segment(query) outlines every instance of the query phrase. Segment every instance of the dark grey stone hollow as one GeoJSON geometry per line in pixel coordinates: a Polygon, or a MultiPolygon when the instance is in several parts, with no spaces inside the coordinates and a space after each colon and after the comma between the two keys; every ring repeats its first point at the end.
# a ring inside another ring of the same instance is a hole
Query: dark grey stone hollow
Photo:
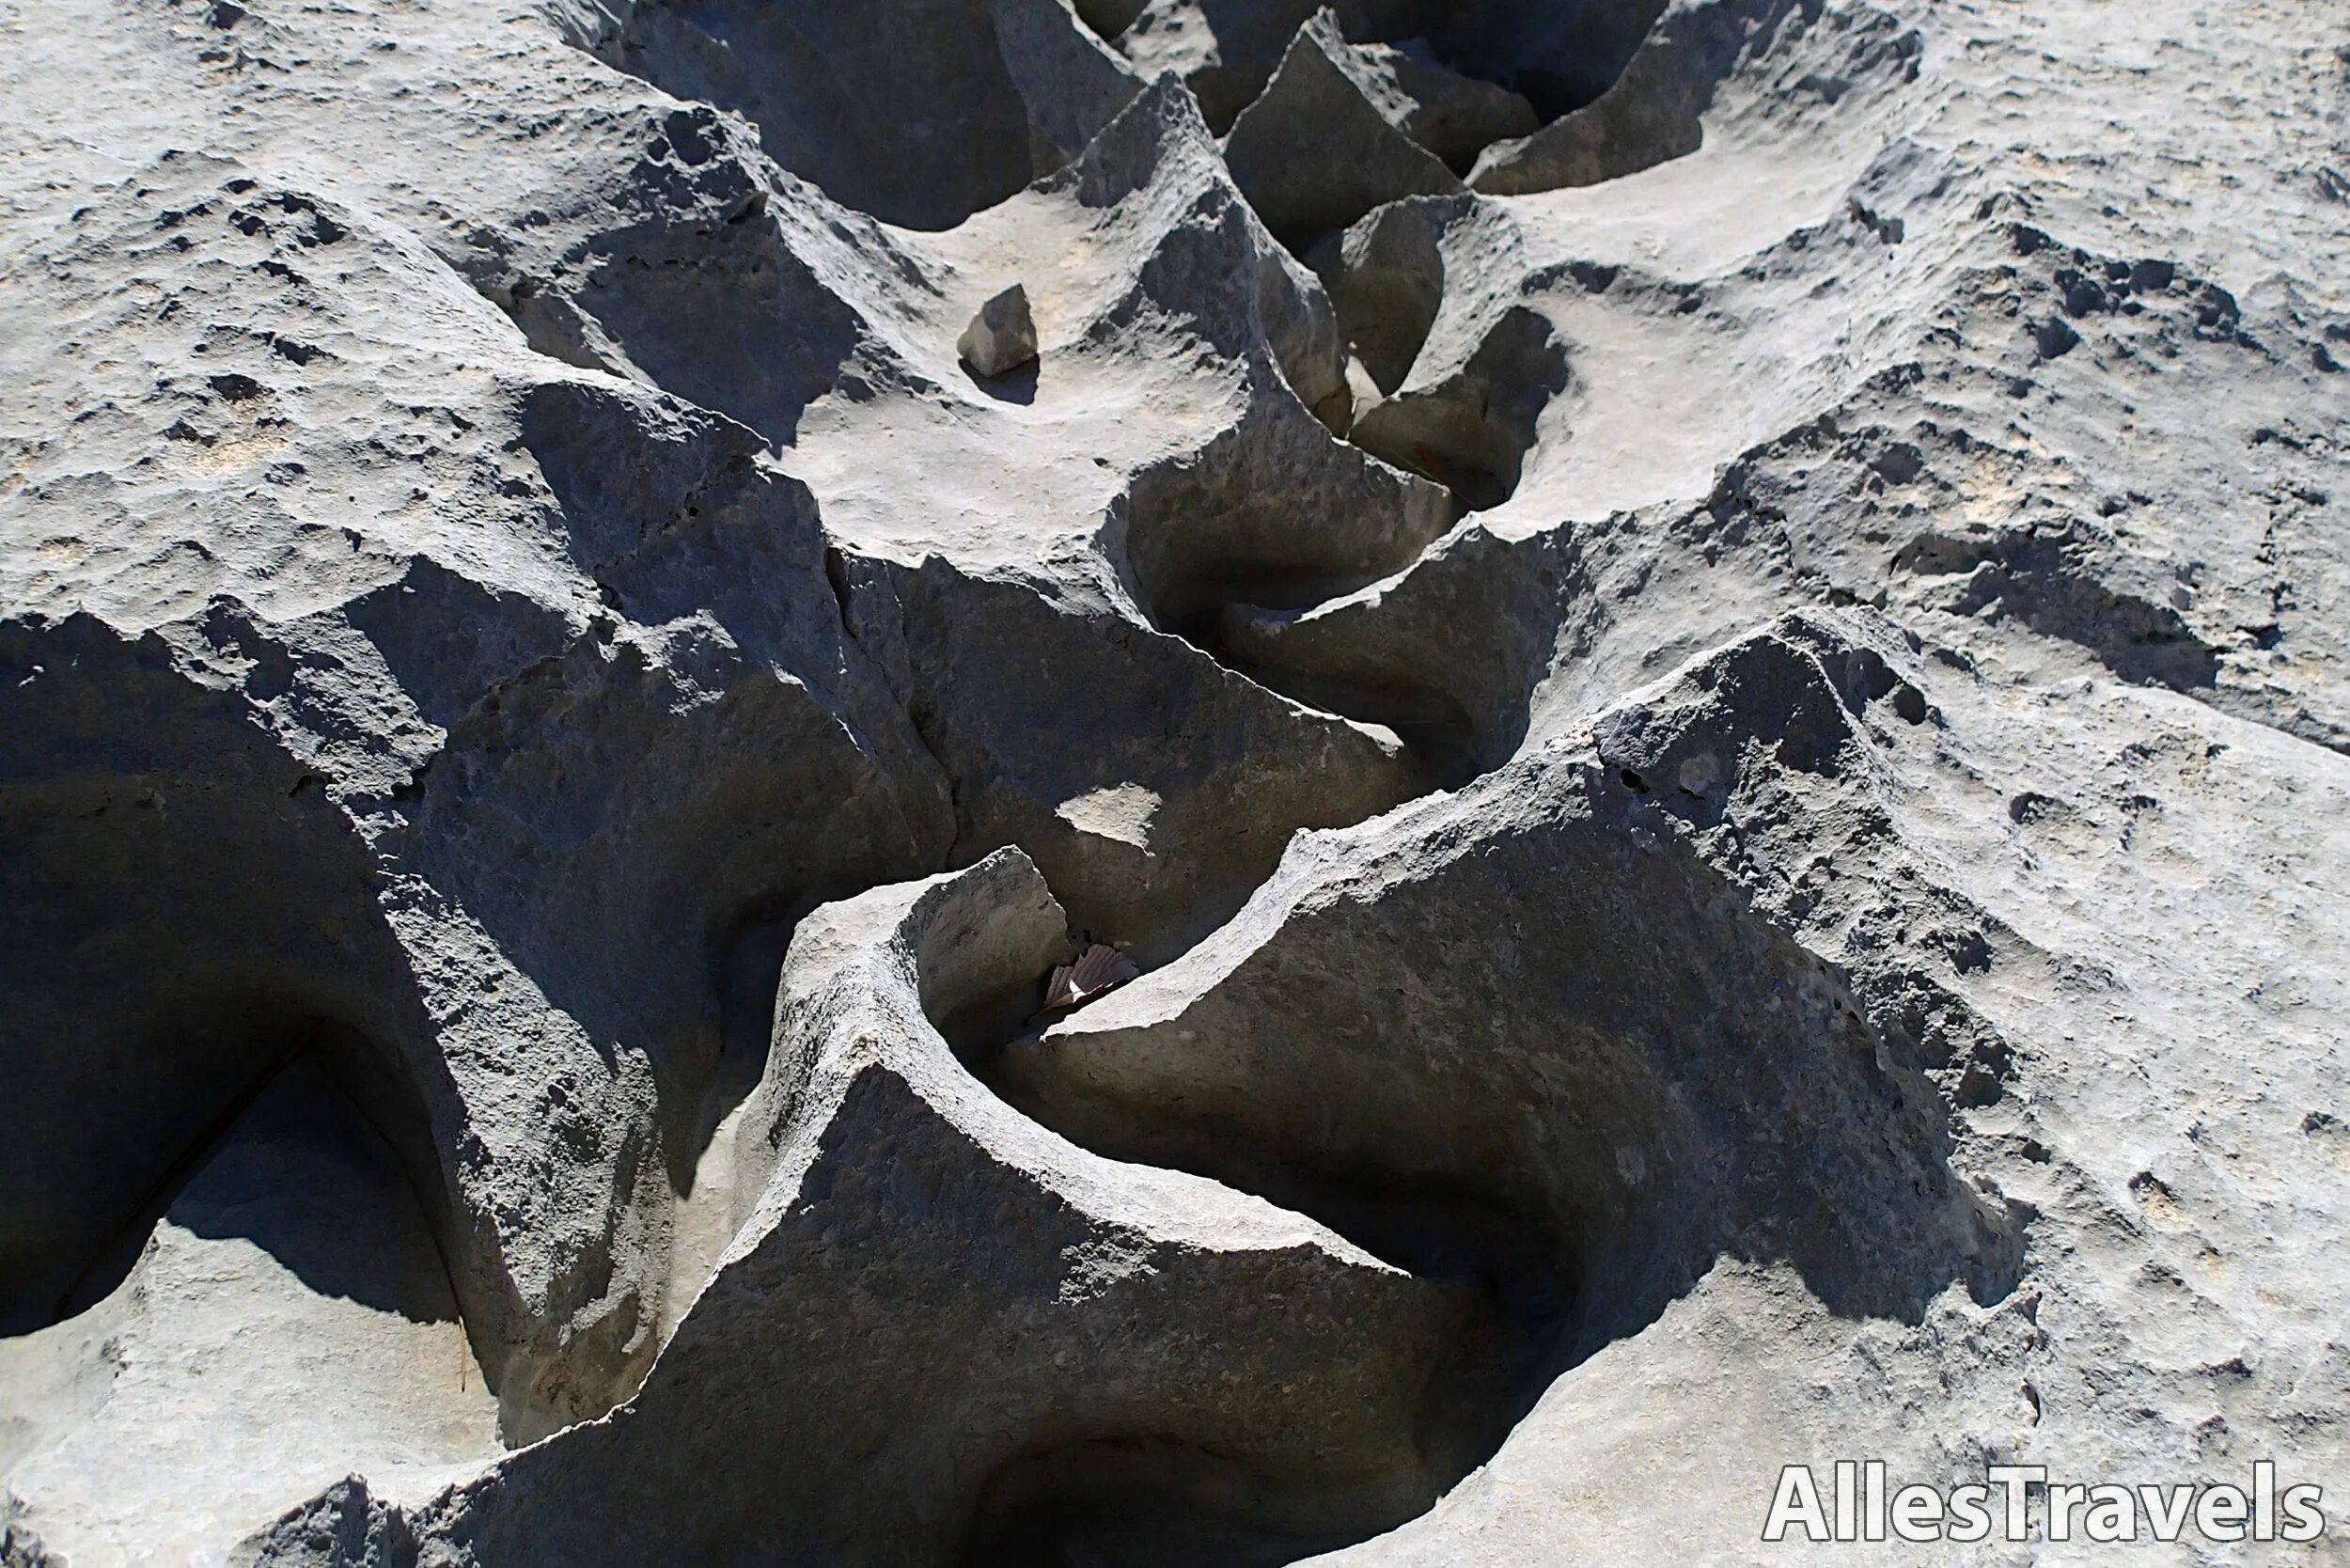
{"type": "Polygon", "coordinates": [[[1261,400],[1242,422],[1198,451],[1142,471],[1126,495],[1119,560],[1131,593],[1154,625],[1195,641],[1210,636],[1223,604],[1237,602],[1270,607],[1305,607],[1402,571],[1443,533],[1453,518],[1450,498],[1434,486],[1362,457],[1328,436],[1301,408],[1261,400]]]}
{"type": "Polygon", "coordinates": [[[1514,306],[1501,315],[1458,370],[1425,386],[1408,388],[1373,405],[1355,420],[1350,437],[1366,450],[1447,485],[1468,511],[1488,510],[1504,503],[1516,490],[1526,456],[1536,445],[1537,423],[1543,410],[1570,383],[1567,354],[1547,320],[1532,309],[1514,306]]]}
{"type": "MultiPolygon", "coordinates": [[[[1499,86],[1527,100],[1535,114],[1546,119],[1568,114],[1599,97],[1618,78],[1664,7],[1664,0],[1336,0],[1330,7],[1346,39],[1355,43],[1421,43],[1434,63],[1461,76],[1499,86]]],[[[1298,30],[1324,6],[1324,0],[1216,0],[1198,7],[1216,44],[1214,56],[1186,74],[1213,127],[1223,133],[1263,88],[1298,30]]],[[[1190,0],[1161,0],[1134,9],[1105,4],[1091,8],[1103,31],[1114,25],[1127,53],[1139,55],[1135,37],[1161,13],[1186,8],[1190,0]]]]}
{"type": "Polygon", "coordinates": [[[1010,1101],[1077,1141],[1109,1155],[1203,1173],[1304,1211],[1415,1275],[1471,1284],[1481,1295],[1480,1339],[1448,1417],[1429,1428],[1433,1449],[1458,1466],[1478,1461],[1558,1373],[1649,1324],[1724,1257],[1789,1264],[1832,1312],[1915,1322],[1954,1279],[1983,1303],[2005,1296],[2021,1268],[2020,1220],[1982,1201],[1950,1166],[1950,1105],[1932,1081],[1885,1050],[1864,1017],[1876,984],[1830,968],[1752,907],[1741,888],[1675,839],[1643,843],[1624,828],[1647,805],[1646,784],[1593,770],[1587,780],[1542,779],[1540,762],[1516,764],[1424,812],[1418,830],[1326,884],[1292,863],[1225,938],[1042,1035],[1016,1040],[985,1060],[986,1076],[1010,1101]],[[1209,990],[1189,991],[1192,964],[1222,975],[1209,990]]]}
{"type": "MultiPolygon", "coordinates": [[[[860,643],[880,652],[928,745],[955,779],[956,837],[948,863],[968,863],[1005,844],[1018,844],[1045,871],[1076,926],[1150,964],[1170,959],[1225,921],[1273,869],[1297,825],[1339,826],[1373,817],[1407,796],[1418,783],[1409,760],[1354,726],[1298,706],[1128,618],[1046,599],[1021,584],[966,574],[941,558],[908,567],[842,553],[839,566],[860,643]],[[1092,791],[1131,786],[1157,796],[1145,846],[1078,830],[1060,808],[1092,791]],[[1182,747],[1165,744],[1170,729],[1188,737],[1182,747]],[[969,657],[974,647],[992,651],[983,665],[969,657]]],[[[1327,446],[1330,440],[1300,409],[1296,416],[1327,446]]]]}
{"type": "Polygon", "coordinates": [[[1381,396],[1392,395],[1405,382],[1439,314],[1446,292],[1445,236],[1449,227],[1476,214],[1476,198],[1465,196],[1398,201],[1385,205],[1341,234],[1329,235],[1308,259],[1328,290],[1342,341],[1362,365],[1381,396]]]}
{"type": "Polygon", "coordinates": [[[430,1499],[380,1508],[348,1487],[330,1488],[255,1538],[263,1560],[305,1564],[418,1563],[458,1555],[478,1565],[780,1561],[900,1568],[1028,1560],[1044,1545],[1089,1541],[1127,1562],[1281,1561],[1388,1529],[1428,1507],[1454,1469],[1428,1438],[1478,1307],[1472,1292],[1378,1264],[1321,1229],[1198,1180],[1100,1160],[1020,1117],[963,1071],[931,1021],[988,1017],[1015,1003],[1067,944],[1064,915],[1024,855],[1006,851],[965,871],[826,905],[803,921],[785,966],[772,1073],[759,1103],[774,1111],[773,1169],[749,1219],[636,1394],[603,1419],[577,1425],[430,1499]]]}
{"type": "MultiPolygon", "coordinates": [[[[1131,593],[1149,619],[1254,682],[1315,709],[1392,730],[1412,760],[1414,790],[1457,787],[1506,759],[1525,727],[1527,699],[1547,656],[1556,624],[1556,571],[1543,561],[1531,577],[1496,571],[1491,535],[1445,536],[1463,503],[1434,481],[1334,441],[1294,406],[1262,405],[1204,449],[1138,474],[1105,541],[1131,593]],[[1346,597],[1387,578],[1376,605],[1346,597]]],[[[1462,375],[1440,384],[1386,429],[1452,438],[1480,460],[1513,470],[1533,415],[1550,395],[1540,381],[1512,397],[1519,350],[1546,377],[1557,349],[1545,324],[1525,311],[1508,312],[1462,375]],[[1484,406],[1472,417],[1464,405],[1480,398],[1484,406]]]]}
{"type": "MultiPolygon", "coordinates": [[[[297,1057],[322,1063],[389,1142],[444,1247],[451,1243],[448,1190],[418,1074],[440,1070],[426,1022],[383,980],[402,963],[372,897],[368,863],[348,823],[303,771],[240,719],[233,700],[180,678],[157,639],[125,642],[80,618],[39,633],[18,627],[0,650],[0,1061],[6,1061],[12,1133],[0,1146],[0,1332],[22,1333],[79,1310],[118,1284],[161,1210],[225,1132],[297,1057]]],[[[459,1294],[494,1318],[501,1293],[479,1269],[460,1271],[459,1294]]]]}
{"type": "Polygon", "coordinates": [[[1138,84],[1085,34],[1073,13],[1039,0],[914,0],[893,5],[841,5],[821,0],[641,0],[618,7],[603,32],[575,40],[613,65],[684,99],[707,102],[741,114],[757,125],[768,154],[840,202],[903,227],[947,229],[1063,165],[1120,107],[1138,84]]]}

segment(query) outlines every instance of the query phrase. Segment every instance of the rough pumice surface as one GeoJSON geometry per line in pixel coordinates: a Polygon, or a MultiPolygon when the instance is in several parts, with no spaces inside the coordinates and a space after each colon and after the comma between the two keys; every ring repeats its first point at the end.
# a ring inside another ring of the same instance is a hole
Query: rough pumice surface
{"type": "MultiPolygon", "coordinates": [[[[0,26],[0,1562],[33,1565],[1124,1564],[2092,1561],[2094,1544],[1761,1545],[1779,1467],[1865,1457],[1944,1488],[2013,1462],[2084,1482],[2246,1484],[2261,1458],[2350,1513],[2350,24],[2329,5],[1880,0],[885,0],[12,1],[0,26]],[[1144,972],[1073,1012],[1044,1011],[1046,978],[1100,942],[1144,972]]],[[[2140,1543],[2135,1561],[2350,1562],[2342,1528],[2306,1546],[2140,1543]]]]}

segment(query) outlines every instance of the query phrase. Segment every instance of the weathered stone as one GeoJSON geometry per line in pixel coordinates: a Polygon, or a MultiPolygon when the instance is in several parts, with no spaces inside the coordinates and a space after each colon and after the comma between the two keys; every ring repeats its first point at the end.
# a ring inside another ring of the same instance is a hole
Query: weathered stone
{"type": "Polygon", "coordinates": [[[1331,14],[1324,10],[1299,31],[1264,91],[1236,119],[1224,148],[1236,181],[1277,237],[1299,249],[1329,230],[1345,227],[1377,205],[1405,196],[1455,192],[1462,187],[1442,160],[1414,140],[1400,123],[1401,93],[1343,39],[1331,14]]]}
{"type": "Polygon", "coordinates": [[[1037,336],[1024,287],[1015,284],[989,299],[973,317],[957,342],[958,353],[980,377],[996,377],[1037,359],[1037,336]]]}

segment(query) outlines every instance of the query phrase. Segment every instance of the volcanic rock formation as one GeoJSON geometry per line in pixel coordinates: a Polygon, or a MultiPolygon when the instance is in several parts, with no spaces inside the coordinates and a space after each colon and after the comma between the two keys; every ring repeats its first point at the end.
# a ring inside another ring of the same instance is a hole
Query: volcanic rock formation
{"type": "MultiPolygon", "coordinates": [[[[527,0],[509,8],[424,0],[24,0],[0,15],[0,1563],[401,1567],[1752,1562],[1779,1468],[1863,1456],[1944,1487],[2007,1461],[2124,1484],[2349,1476],[2350,1009],[2350,31],[2323,5],[1861,0],[527,0]]],[[[2097,1548],[2044,1540],[1965,1561],[2075,1561],[2097,1548]]],[[[2340,1531],[2279,1561],[2345,1561],[2340,1531]]]]}

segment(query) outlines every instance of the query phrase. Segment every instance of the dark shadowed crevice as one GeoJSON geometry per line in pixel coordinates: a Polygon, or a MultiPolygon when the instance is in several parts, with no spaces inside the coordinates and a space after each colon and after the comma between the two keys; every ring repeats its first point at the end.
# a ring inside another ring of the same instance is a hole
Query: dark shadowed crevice
{"type": "Polygon", "coordinates": [[[1341,338],[1383,398],[1401,389],[1441,310],[1447,283],[1445,242],[1449,228],[1478,211],[1471,197],[1459,196],[1391,202],[1321,243],[1307,258],[1329,292],[1341,338]]]}
{"type": "MultiPolygon", "coordinates": [[[[1183,1000],[1182,965],[1142,982],[1152,1001],[1139,1012],[1115,996],[1046,1033],[1011,1042],[987,1069],[987,1079],[1019,1108],[1102,1153],[1205,1174],[1308,1214],[1415,1274],[1473,1284],[1486,1293],[1485,1331],[1431,1459],[1474,1465],[1557,1373],[1647,1325],[1724,1257],[1791,1263],[1831,1312],[1912,1321],[1955,1278],[1986,1303],[2012,1290],[2021,1260],[2016,1217],[1989,1209],[1949,1164],[1948,1105],[1922,1074],[1885,1073],[1851,983],[1750,914],[1716,872],[1692,858],[1627,857],[1610,828],[1574,822],[1489,829],[1471,875],[1450,870],[1385,888],[1376,903],[1349,897],[1296,909],[1211,991],[1183,1000]]],[[[1627,782],[1603,784],[1609,811],[1637,801],[1627,782]]]]}
{"type": "Polygon", "coordinates": [[[180,1136],[112,1231],[83,1248],[86,1260],[67,1283],[50,1314],[50,1322],[61,1322],[82,1312],[116,1290],[133,1267],[157,1220],[188,1180],[301,1050],[311,1031],[298,1025],[273,1028],[246,1025],[237,1030],[254,1038],[253,1061],[225,1097],[216,1092],[200,1098],[219,1101],[218,1108],[180,1136]]]}
{"type": "MultiPolygon", "coordinates": [[[[273,748],[231,700],[181,678],[158,640],[127,641],[79,617],[47,629],[19,629],[0,650],[9,698],[0,708],[0,1001],[17,1132],[0,1150],[0,1319],[12,1332],[38,1326],[118,1280],[123,1242],[130,1248],[210,1143],[283,1065],[306,1050],[321,1056],[390,1139],[452,1262],[471,1315],[507,1331],[502,1284],[449,1230],[456,1223],[429,1110],[431,1038],[350,821],[292,759],[273,748]]],[[[262,682],[286,655],[250,636],[262,682]]]]}
{"type": "MultiPolygon", "coordinates": [[[[1499,1206],[1489,1192],[1442,1180],[1402,1179],[1377,1160],[1353,1168],[1291,1163],[1281,1152],[1236,1141],[1211,1157],[1167,1145],[1129,1151],[1129,1157],[1201,1172],[1316,1219],[1387,1264],[1406,1271],[1448,1301],[1449,1333],[1422,1358],[1400,1408],[1409,1411],[1409,1432],[1397,1434],[1415,1464],[1346,1478],[1323,1469],[1288,1471],[1141,1425],[1115,1435],[1061,1436],[1047,1427],[992,1470],[960,1508],[969,1519],[961,1568],[1064,1561],[1197,1568],[1233,1563],[1280,1564],[1367,1539],[1420,1513],[1492,1452],[1561,1368],[1577,1293],[1568,1252],[1532,1216],[1499,1206]]],[[[919,973],[924,1010],[960,1060],[992,1087],[1014,1081],[1013,1056],[1039,1048],[1042,978],[1032,943],[1014,940],[1010,912],[971,911],[977,933],[949,922],[930,931],[919,973]]]]}
{"type": "Polygon", "coordinates": [[[1457,370],[1426,385],[1408,386],[1357,415],[1349,437],[1372,454],[1448,486],[1469,512],[1490,510],[1508,500],[1517,488],[1524,459],[1535,445],[1537,423],[1543,410],[1569,384],[1567,355],[1546,318],[1526,306],[1513,306],[1504,312],[1457,370]]]}
{"type": "MultiPolygon", "coordinates": [[[[1343,0],[1324,10],[1307,0],[1264,0],[1199,5],[1191,0],[1152,0],[1120,36],[1117,47],[1147,72],[1181,69],[1224,144],[1234,180],[1275,234],[1299,255],[1387,201],[1481,190],[1488,163],[1517,168],[1560,127],[1611,101],[1634,78],[1661,72],[1637,70],[1664,0],[1594,0],[1549,6],[1528,0],[1449,6],[1418,0],[1343,0]]],[[[1654,133],[1678,154],[1680,118],[1662,117],[1654,133]]]]}
{"type": "MultiPolygon", "coordinates": [[[[1229,664],[1227,623],[1232,616],[1310,609],[1401,572],[1442,536],[1456,515],[1454,498],[1419,477],[1368,461],[1332,438],[1292,403],[1257,413],[1202,449],[1138,474],[1124,500],[1122,527],[1109,539],[1135,600],[1152,624],[1229,664]]],[[[1384,724],[1384,713],[1329,706],[1345,717],[1384,724]]],[[[1410,704],[1372,703],[1402,718],[1410,704]]]]}
{"type": "Polygon", "coordinates": [[[456,1322],[459,1316],[442,1242],[428,1218],[431,1206],[416,1194],[396,1143],[415,1138],[391,1132],[401,1113],[352,1091],[353,1052],[369,1049],[350,1032],[327,1027],[261,1089],[205,1156],[196,1180],[166,1206],[170,1221],[201,1237],[240,1237],[269,1254],[312,1292],[421,1322],[456,1322]]]}
{"type": "Polygon", "coordinates": [[[1131,25],[1145,8],[1146,0],[1073,0],[1073,7],[1083,23],[1100,38],[1113,43],[1131,25]]]}
{"type": "Polygon", "coordinates": [[[1298,826],[1342,826],[1383,812],[1408,795],[1414,780],[1392,744],[1235,678],[1172,636],[1041,594],[1026,584],[969,574],[938,558],[911,566],[846,557],[859,637],[886,653],[901,698],[943,770],[953,778],[958,837],[946,863],[964,866],[1009,843],[1026,850],[1062,893],[1073,923],[1148,964],[1169,959],[1223,923],[1268,872],[1298,826]],[[966,651],[977,644],[998,651],[983,669],[975,669],[966,651]],[[1182,747],[1165,743],[1168,726],[1189,737],[1182,747]],[[1136,701],[1147,700],[1152,720],[1136,723],[1136,701]]]}
{"type": "MultiPolygon", "coordinates": [[[[1558,1376],[1610,1343],[1638,1333],[1724,1258],[1791,1263],[1832,1312],[1914,1322],[1954,1278],[1987,1303],[2012,1290],[2021,1263],[2016,1218],[1989,1209],[1949,1166],[1948,1105],[1920,1074],[1887,1075],[1851,984],[1744,906],[1716,870],[1685,855],[1630,864],[1611,824],[1575,819],[1492,830],[1472,876],[1441,870],[1386,888],[1375,904],[1348,898],[1295,910],[1212,989],[1181,1002],[1183,964],[1167,969],[1133,1027],[1118,995],[1045,1029],[1021,1015],[1035,980],[1008,974],[989,1006],[960,1006],[943,1024],[960,1058],[1014,1107],[1101,1154],[1205,1176],[1305,1215],[1448,1294],[1457,1307],[1449,1340],[1429,1363],[1412,1439],[1429,1491],[1404,1510],[1266,1475],[1141,1432],[1125,1438],[1033,1446],[992,1473],[978,1496],[964,1561],[1284,1562],[1367,1536],[1419,1512],[1492,1453],[1558,1376]]],[[[1602,784],[1604,810],[1636,808],[1647,784],[1629,776],[1602,784]]]]}
{"type": "Polygon", "coordinates": [[[1354,396],[1346,436],[1366,451],[1448,487],[1466,512],[1493,510],[1514,494],[1547,408],[1571,384],[1568,350],[1548,317],[1528,304],[1479,298],[1472,281],[1495,250],[1517,244],[1515,226],[1472,196],[1463,195],[1394,201],[1317,245],[1308,258],[1332,299],[1354,396]],[[1449,276],[1456,263],[1465,275],[1449,276]]]}
{"type": "Polygon", "coordinates": [[[1037,175],[1025,107],[1004,63],[986,6],[962,3],[839,7],[811,4],[749,4],[740,0],[677,0],[623,7],[619,27],[592,43],[601,57],[684,99],[705,101],[744,115],[759,127],[766,152],[847,205],[908,227],[944,228],[1017,191],[1037,175]]]}
{"type": "Polygon", "coordinates": [[[1058,6],[1009,6],[991,0],[905,0],[890,5],[840,5],[816,0],[624,0],[603,14],[602,29],[572,39],[611,65],[680,96],[739,113],[757,126],[766,153],[839,202],[899,227],[947,229],[1065,165],[1138,86],[1058,6]]]}
{"type": "MultiPolygon", "coordinates": [[[[1505,93],[1521,103],[1527,131],[1585,106],[1617,81],[1664,7],[1664,0],[1337,0],[1328,6],[1346,42],[1406,55],[1420,92],[1447,103],[1505,93]]],[[[1298,32],[1311,21],[1325,0],[1089,0],[1080,14],[1145,73],[1169,66],[1183,70],[1213,128],[1223,134],[1267,86],[1298,32]]]]}
{"type": "Polygon", "coordinates": [[[1090,1568],[1272,1568],[1362,1540],[1364,1514],[1390,1507],[1389,1484],[1370,1481],[1355,1488],[1300,1482],[1176,1438],[1139,1435],[1079,1442],[1023,1455],[990,1475],[974,1507],[969,1540],[958,1568],[1035,1568],[1041,1564],[1087,1564],[1090,1568]]]}
{"type": "Polygon", "coordinates": [[[446,1205],[421,1103],[381,1050],[353,1030],[323,1019],[295,1017],[225,998],[189,999],[186,1012],[213,1019],[207,1031],[244,1041],[243,1071],[225,1093],[192,1093],[191,1105],[221,1104],[218,1111],[162,1142],[149,1183],[112,1231],[86,1247],[86,1261],[56,1302],[55,1322],[79,1314],[113,1293],[133,1268],[164,1215],[201,1235],[239,1234],[269,1253],[317,1294],[346,1297],[381,1310],[454,1320],[458,1315],[447,1264],[446,1205]],[[230,1153],[258,1171],[236,1202],[224,1208],[219,1176],[209,1175],[205,1203],[190,1204],[182,1196],[200,1172],[213,1172],[230,1153]],[[418,1282],[415,1242],[429,1244],[439,1283],[418,1282]],[[328,1180],[327,1207],[304,1206],[301,1182],[328,1180]],[[281,1193],[270,1190],[280,1175],[293,1184],[281,1193]],[[336,1206],[356,1200],[365,1213],[336,1206]]]}
{"type": "MultiPolygon", "coordinates": [[[[671,1176],[682,1197],[692,1194],[696,1163],[707,1151],[713,1134],[753,1090],[766,1068],[774,1023],[776,994],[783,960],[799,920],[824,900],[804,895],[781,895],[755,900],[715,930],[709,950],[712,987],[717,1013],[717,1043],[692,1125],[676,1143],[671,1157],[671,1176]]],[[[691,1099],[690,1086],[681,1085],[681,1098],[691,1099]]]]}
{"type": "Polygon", "coordinates": [[[1388,729],[1407,747],[1429,789],[1456,790],[1501,760],[1511,741],[1510,716],[1475,713],[1434,666],[1407,667],[1409,661],[1366,661],[1354,668],[1319,666],[1311,657],[1295,657],[1296,648],[1277,629],[1298,624],[1297,614],[1230,602],[1216,619],[1203,623],[1191,638],[1211,656],[1254,681],[1307,705],[1388,729]]]}
{"type": "MultiPolygon", "coordinates": [[[[1123,503],[1122,528],[1105,536],[1136,603],[1151,620],[1231,669],[1306,706],[1390,732],[1413,762],[1415,792],[1455,788],[1506,759],[1524,731],[1528,698],[1550,653],[1560,573],[1539,547],[1529,573],[1510,573],[1493,557],[1512,549],[1480,529],[1452,529],[1460,498],[1406,467],[1370,462],[1299,417],[1253,418],[1203,449],[1138,474],[1123,503]]],[[[1477,421],[1455,426],[1482,461],[1514,470],[1517,438],[1550,394],[1505,405],[1496,393],[1477,421]]],[[[1543,363],[1559,366],[1546,322],[1528,312],[1511,312],[1492,339],[1528,338],[1543,363]]],[[[1479,371],[1506,358],[1497,349],[1482,356],[1479,371]]],[[[1444,407],[1447,390],[1413,406],[1444,407]]]]}

